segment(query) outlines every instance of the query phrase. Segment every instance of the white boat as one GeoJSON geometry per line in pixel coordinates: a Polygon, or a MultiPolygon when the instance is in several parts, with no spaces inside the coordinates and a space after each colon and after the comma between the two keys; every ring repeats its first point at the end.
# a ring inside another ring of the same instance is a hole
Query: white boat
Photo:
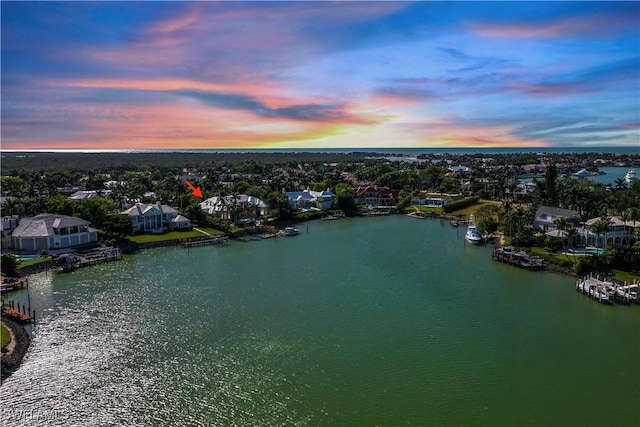
{"type": "Polygon", "coordinates": [[[579,171],[573,174],[574,176],[581,177],[586,177],[591,176],[591,173],[585,169],[584,168],[579,171]]]}
{"type": "Polygon", "coordinates": [[[637,179],[637,175],[634,169],[630,169],[625,176],[625,182],[629,184],[631,184],[633,181],[637,179]]]}
{"type": "Polygon", "coordinates": [[[284,231],[284,235],[287,236],[291,236],[298,235],[300,232],[300,230],[291,226],[287,226],[289,227],[285,227],[284,231]]]}
{"type": "Polygon", "coordinates": [[[469,243],[474,244],[478,244],[482,243],[482,237],[475,224],[475,219],[474,215],[471,215],[469,221],[466,233],[465,238],[469,243]]]}

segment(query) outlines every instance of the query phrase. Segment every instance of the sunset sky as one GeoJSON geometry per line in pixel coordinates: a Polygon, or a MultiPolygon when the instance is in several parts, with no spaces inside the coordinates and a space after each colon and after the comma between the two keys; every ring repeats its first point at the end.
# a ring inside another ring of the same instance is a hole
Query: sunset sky
{"type": "Polygon", "coordinates": [[[2,2],[1,128],[2,150],[39,149],[125,149],[446,147],[535,147],[640,146],[640,2],[121,2],[2,2]]]}

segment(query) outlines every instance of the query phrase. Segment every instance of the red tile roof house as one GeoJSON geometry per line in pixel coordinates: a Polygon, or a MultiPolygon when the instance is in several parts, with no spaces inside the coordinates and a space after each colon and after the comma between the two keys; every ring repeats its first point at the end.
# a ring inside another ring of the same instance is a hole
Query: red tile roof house
{"type": "Polygon", "coordinates": [[[397,201],[399,191],[390,189],[389,187],[370,186],[360,187],[355,191],[354,203],[361,205],[374,205],[389,206],[394,205],[397,201]]]}
{"type": "Polygon", "coordinates": [[[11,239],[14,249],[18,251],[37,252],[44,250],[68,248],[98,242],[98,230],[89,227],[90,222],[80,218],[62,215],[43,213],[30,218],[22,219],[17,228],[13,231],[11,239]]]}

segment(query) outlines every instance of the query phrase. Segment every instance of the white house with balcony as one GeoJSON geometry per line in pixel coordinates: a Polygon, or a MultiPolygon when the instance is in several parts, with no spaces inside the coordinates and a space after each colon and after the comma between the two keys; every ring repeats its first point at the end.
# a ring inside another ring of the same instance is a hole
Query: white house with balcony
{"type": "Polygon", "coordinates": [[[236,221],[239,220],[256,219],[268,215],[269,211],[269,206],[263,201],[257,197],[243,194],[238,195],[215,196],[201,202],[200,206],[203,211],[220,219],[236,221]]]}
{"type": "Polygon", "coordinates": [[[30,218],[22,219],[11,235],[12,244],[15,250],[29,252],[38,252],[44,250],[60,249],[84,245],[98,242],[98,230],[89,227],[90,222],[80,218],[62,215],[43,213],[30,218]]]}
{"type": "Polygon", "coordinates": [[[322,191],[314,191],[307,188],[303,191],[287,192],[284,193],[289,199],[290,204],[294,210],[299,210],[314,207],[323,210],[327,210],[331,208],[335,200],[335,196],[329,189],[322,191]]]}
{"type": "Polygon", "coordinates": [[[533,229],[548,232],[557,229],[555,221],[561,218],[565,218],[569,222],[577,226],[579,223],[579,212],[572,210],[546,206],[540,206],[537,210],[534,218],[533,225],[533,229]]]}
{"type": "Polygon", "coordinates": [[[131,219],[134,232],[143,232],[160,233],[176,229],[191,229],[191,223],[189,219],[179,214],[177,210],[161,203],[157,202],[156,204],[137,203],[120,214],[124,215],[128,215],[131,219]]]}
{"type": "Polygon", "coordinates": [[[634,226],[631,221],[624,222],[618,216],[611,216],[609,223],[609,229],[606,233],[602,233],[599,235],[593,231],[593,228],[600,218],[593,218],[588,220],[584,225],[584,227],[579,227],[577,230],[578,238],[583,245],[602,247],[612,244],[615,246],[621,246],[630,239],[633,232],[634,226]]]}

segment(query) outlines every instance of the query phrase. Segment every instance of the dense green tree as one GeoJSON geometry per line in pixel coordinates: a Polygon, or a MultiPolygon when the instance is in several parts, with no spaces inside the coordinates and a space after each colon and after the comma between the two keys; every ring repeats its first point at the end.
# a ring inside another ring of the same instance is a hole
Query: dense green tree
{"type": "Polygon", "coordinates": [[[102,228],[105,222],[109,218],[111,214],[115,213],[115,202],[109,198],[97,197],[95,198],[90,198],[81,200],[75,215],[89,221],[93,227],[102,228]]]}
{"type": "Polygon", "coordinates": [[[17,271],[18,263],[17,257],[14,254],[8,253],[1,255],[0,262],[0,267],[3,274],[10,277],[14,277],[18,275],[17,271]]]}
{"type": "Polygon", "coordinates": [[[288,197],[284,193],[276,191],[272,191],[272,192],[268,194],[266,202],[270,207],[272,211],[274,210],[278,212],[278,217],[282,219],[286,219],[290,217],[292,212],[288,197]]]}
{"type": "Polygon", "coordinates": [[[345,183],[340,183],[335,186],[336,197],[337,203],[338,208],[345,212],[345,215],[349,216],[354,214],[356,211],[356,206],[354,200],[355,192],[352,185],[345,183]]]}
{"type": "Polygon", "coordinates": [[[23,192],[26,187],[26,183],[22,178],[14,176],[2,176],[0,179],[0,184],[3,192],[5,192],[11,196],[18,197],[22,196],[23,192]]]}
{"type": "Polygon", "coordinates": [[[126,236],[133,234],[133,227],[130,216],[125,214],[110,213],[104,219],[101,230],[104,232],[105,238],[109,239],[113,238],[120,239],[126,236]]]}
{"type": "Polygon", "coordinates": [[[50,213],[71,216],[76,215],[79,209],[80,202],[63,195],[57,195],[47,199],[44,203],[46,211],[50,213]]]}
{"type": "Polygon", "coordinates": [[[547,168],[545,172],[545,182],[544,186],[545,190],[545,203],[550,206],[558,206],[557,179],[557,168],[555,164],[550,164],[547,168]]]}

